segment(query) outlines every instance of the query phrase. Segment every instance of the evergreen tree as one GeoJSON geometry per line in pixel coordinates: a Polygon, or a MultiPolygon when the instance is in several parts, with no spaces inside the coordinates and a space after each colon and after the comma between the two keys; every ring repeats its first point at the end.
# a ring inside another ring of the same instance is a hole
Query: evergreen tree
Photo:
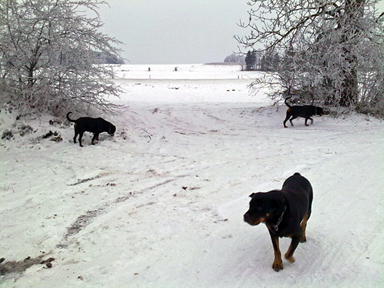
{"type": "Polygon", "coordinates": [[[261,60],[261,71],[265,71],[269,72],[274,71],[274,72],[278,70],[278,66],[279,66],[281,60],[279,55],[280,54],[276,53],[272,55],[264,55],[261,60]]]}
{"type": "Polygon", "coordinates": [[[245,60],[246,66],[246,70],[249,71],[256,70],[256,59],[257,61],[256,55],[256,51],[254,50],[252,51],[248,51],[245,60]]]}

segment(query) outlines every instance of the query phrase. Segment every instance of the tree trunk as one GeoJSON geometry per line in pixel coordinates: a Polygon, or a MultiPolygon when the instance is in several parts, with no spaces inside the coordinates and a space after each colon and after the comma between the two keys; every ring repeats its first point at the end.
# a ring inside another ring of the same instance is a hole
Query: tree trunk
{"type": "MultiPolygon", "coordinates": [[[[344,47],[344,53],[345,62],[348,66],[347,71],[342,71],[342,80],[343,78],[341,95],[339,103],[341,107],[348,107],[357,102],[358,98],[358,85],[357,68],[358,64],[356,55],[353,55],[350,48],[344,47]]],[[[353,45],[353,38],[357,37],[357,34],[360,32],[356,24],[356,18],[363,17],[363,6],[366,0],[346,0],[345,7],[345,24],[349,25],[349,29],[343,37],[343,42],[347,45],[353,45]]]]}
{"type": "Polygon", "coordinates": [[[358,83],[357,74],[355,69],[348,73],[343,73],[343,79],[341,95],[339,103],[340,106],[344,107],[348,107],[357,102],[358,94],[358,83]]]}

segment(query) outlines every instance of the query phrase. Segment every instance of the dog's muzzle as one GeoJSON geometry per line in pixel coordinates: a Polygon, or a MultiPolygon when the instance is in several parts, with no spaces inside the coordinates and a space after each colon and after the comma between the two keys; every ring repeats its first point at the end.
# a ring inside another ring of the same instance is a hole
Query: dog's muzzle
{"type": "Polygon", "coordinates": [[[261,223],[262,222],[261,220],[263,219],[252,219],[252,217],[251,217],[247,214],[245,214],[244,217],[244,222],[246,222],[252,226],[255,226],[261,223]]]}

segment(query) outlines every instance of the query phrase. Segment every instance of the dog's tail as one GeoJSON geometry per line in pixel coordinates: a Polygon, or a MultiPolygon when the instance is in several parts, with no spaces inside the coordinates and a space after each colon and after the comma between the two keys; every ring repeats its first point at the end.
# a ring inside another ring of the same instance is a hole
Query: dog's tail
{"type": "Polygon", "coordinates": [[[291,105],[286,101],[288,100],[292,97],[290,96],[288,97],[284,100],[284,102],[290,109],[291,107],[291,105]]]}
{"type": "Polygon", "coordinates": [[[72,122],[76,122],[76,120],[73,120],[69,118],[69,114],[73,113],[72,112],[68,112],[66,116],[68,121],[72,122]]]}

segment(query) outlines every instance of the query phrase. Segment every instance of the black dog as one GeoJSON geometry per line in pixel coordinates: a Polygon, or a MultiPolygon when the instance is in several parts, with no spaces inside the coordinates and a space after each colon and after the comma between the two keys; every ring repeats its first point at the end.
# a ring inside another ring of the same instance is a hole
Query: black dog
{"type": "Polygon", "coordinates": [[[301,117],[305,118],[305,125],[308,126],[307,121],[308,119],[311,120],[311,124],[313,123],[313,119],[310,117],[314,115],[318,115],[320,116],[324,115],[324,111],[323,108],[311,105],[296,106],[292,106],[287,103],[288,98],[286,99],[285,100],[285,104],[289,107],[286,113],[286,117],[283,123],[284,127],[287,128],[286,123],[291,117],[290,122],[293,127],[293,125],[292,120],[301,117]]]}
{"type": "Polygon", "coordinates": [[[82,117],[76,120],[73,120],[69,118],[69,114],[73,113],[72,112],[68,112],[67,117],[68,121],[73,122],[75,122],[75,134],[73,139],[75,144],[76,142],[76,138],[79,134],[79,143],[81,147],[83,147],[82,142],[82,138],[85,131],[94,133],[94,135],[92,139],[92,143],[94,146],[94,140],[99,140],[98,138],[99,134],[103,132],[106,132],[113,137],[116,130],[116,128],[114,125],[107,121],[101,118],[82,117]]]}
{"type": "Polygon", "coordinates": [[[293,254],[299,243],[300,242],[306,242],[306,236],[305,232],[308,219],[310,218],[313,193],[311,185],[309,181],[296,172],[294,175],[286,179],[281,190],[275,190],[268,192],[251,193],[250,209],[244,214],[244,221],[253,226],[263,223],[266,224],[271,237],[274,250],[275,258],[272,267],[277,272],[283,269],[281,254],[279,247],[279,237],[291,237],[292,239],[290,246],[284,257],[291,262],[294,262],[293,254]]]}

